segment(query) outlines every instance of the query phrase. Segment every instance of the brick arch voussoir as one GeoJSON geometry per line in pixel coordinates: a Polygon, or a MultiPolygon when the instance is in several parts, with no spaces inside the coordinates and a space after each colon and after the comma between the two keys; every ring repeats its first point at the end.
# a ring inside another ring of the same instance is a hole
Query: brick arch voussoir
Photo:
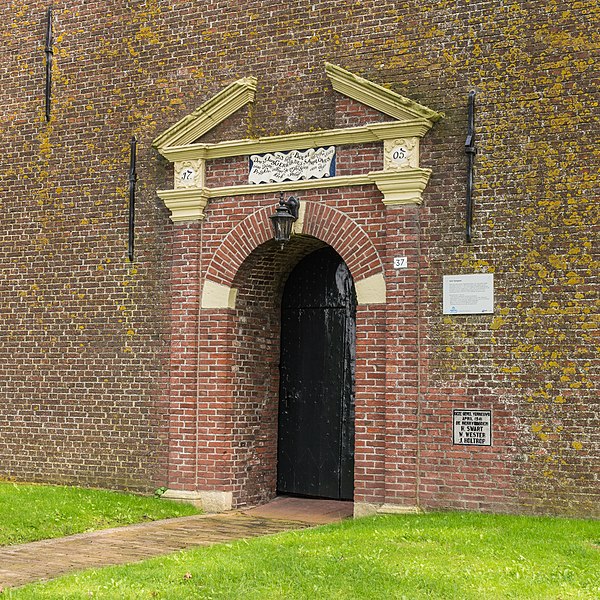
{"type": "Polygon", "coordinates": [[[207,269],[206,278],[226,286],[231,286],[238,271],[245,259],[259,246],[273,237],[269,217],[272,212],[272,207],[264,207],[251,214],[235,226],[226,236],[212,258],[207,269]]]}
{"type": "Polygon", "coordinates": [[[307,203],[305,211],[303,233],[316,237],[330,245],[345,261],[352,275],[355,282],[383,273],[383,266],[378,252],[370,238],[363,228],[350,217],[339,210],[321,203],[307,203]]]}
{"type": "MultiPolygon", "coordinates": [[[[345,261],[353,277],[355,282],[383,273],[382,261],[373,243],[364,229],[343,212],[321,203],[307,202],[304,209],[303,233],[317,238],[333,247],[345,261]]],[[[265,207],[248,216],[231,230],[224,239],[212,258],[207,270],[206,278],[226,286],[231,286],[242,263],[257,247],[271,239],[272,235],[271,225],[269,217],[272,212],[272,207],[265,207]]]]}

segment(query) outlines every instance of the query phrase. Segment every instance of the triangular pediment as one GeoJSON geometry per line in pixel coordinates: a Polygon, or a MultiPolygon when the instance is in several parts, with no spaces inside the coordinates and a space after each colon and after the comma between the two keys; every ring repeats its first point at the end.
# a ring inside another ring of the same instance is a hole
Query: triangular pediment
{"type": "Polygon", "coordinates": [[[432,122],[438,121],[443,115],[384,87],[354,74],[342,68],[329,63],[324,63],[327,75],[331,81],[334,90],[400,121],[419,119],[426,119],[432,122]]]}
{"type": "Polygon", "coordinates": [[[204,135],[245,105],[254,101],[257,81],[255,77],[247,77],[234,82],[161,134],[153,142],[153,146],[160,149],[185,146],[190,144],[204,135]]]}
{"type": "MultiPolygon", "coordinates": [[[[189,147],[200,138],[241,108],[254,100],[257,82],[255,77],[247,77],[234,82],[157,137],[152,144],[162,153],[171,149],[189,147]]],[[[325,63],[325,69],[335,91],[391,117],[399,123],[420,121],[430,127],[443,115],[382,86],[369,81],[333,64],[325,63]]]]}

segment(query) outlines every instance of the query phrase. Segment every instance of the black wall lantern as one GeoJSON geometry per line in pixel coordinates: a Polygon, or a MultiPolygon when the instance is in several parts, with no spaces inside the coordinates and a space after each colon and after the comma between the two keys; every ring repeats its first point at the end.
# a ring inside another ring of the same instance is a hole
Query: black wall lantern
{"type": "Polygon", "coordinates": [[[293,223],[297,220],[300,202],[297,197],[291,196],[286,200],[284,200],[284,193],[280,191],[280,198],[279,203],[274,214],[270,216],[272,222],[274,233],[274,239],[281,244],[282,249],[284,245],[290,239],[292,230],[293,223]]]}

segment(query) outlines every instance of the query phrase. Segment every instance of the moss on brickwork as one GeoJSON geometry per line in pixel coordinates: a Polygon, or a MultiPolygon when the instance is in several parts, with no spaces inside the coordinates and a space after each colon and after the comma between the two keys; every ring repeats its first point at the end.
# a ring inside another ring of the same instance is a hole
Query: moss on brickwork
{"type": "Polygon", "coordinates": [[[429,368],[424,385],[424,410],[436,411],[435,390],[464,390],[466,404],[493,408],[502,418],[505,468],[512,474],[511,509],[598,515],[600,479],[598,388],[598,249],[600,8],[595,3],[552,0],[507,3],[499,0],[285,2],[276,4],[259,1],[184,3],[168,0],[54,3],[55,45],[51,123],[44,121],[44,38],[46,2],[10,0],[0,7],[3,54],[0,120],[3,156],[0,172],[0,205],[3,211],[0,274],[3,316],[0,326],[0,476],[148,489],[166,483],[166,403],[169,393],[171,223],[154,190],[171,187],[169,169],[151,149],[151,140],[236,78],[253,75],[259,80],[255,104],[241,118],[219,128],[220,140],[334,127],[336,98],[325,75],[324,61],[332,62],[447,115],[422,141],[421,165],[433,170],[419,216],[424,267],[421,277],[422,340],[429,368]],[[442,274],[494,272],[497,311],[494,316],[444,317],[441,313],[442,274]],[[464,243],[466,100],[470,89],[477,90],[477,140],[474,244],[464,243]],[[136,265],[127,262],[128,141],[134,133],[139,139],[136,265]]]}

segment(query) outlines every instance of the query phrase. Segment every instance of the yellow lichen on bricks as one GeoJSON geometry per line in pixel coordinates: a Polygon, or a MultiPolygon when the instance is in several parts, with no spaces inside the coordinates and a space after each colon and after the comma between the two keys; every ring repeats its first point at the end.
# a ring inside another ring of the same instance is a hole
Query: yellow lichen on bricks
{"type": "MultiPolygon", "coordinates": [[[[273,198],[210,199],[202,242],[205,254],[197,250],[198,231],[185,238],[185,224],[172,224],[155,191],[171,185],[172,173],[150,148],[151,140],[233,81],[251,74],[259,79],[255,102],[215,129],[211,142],[333,128],[345,98],[333,92],[321,64],[326,60],[447,114],[422,140],[421,163],[433,172],[418,212],[387,228],[388,215],[366,185],[356,196],[343,189],[324,195],[303,192],[303,202],[332,206],[366,226],[384,262],[419,246],[421,270],[386,274],[386,286],[400,299],[385,315],[388,349],[364,358],[371,387],[356,397],[386,399],[373,413],[391,417],[414,397],[420,401],[421,450],[431,453],[420,474],[422,503],[478,509],[592,514],[600,504],[589,467],[598,459],[598,417],[589,409],[597,398],[597,251],[599,147],[597,143],[599,10],[595,3],[555,0],[527,3],[444,1],[406,4],[353,2],[340,12],[330,3],[268,8],[251,0],[242,12],[232,4],[143,1],[94,10],[85,3],[55,7],[55,47],[51,123],[45,123],[43,104],[43,43],[45,7],[11,0],[0,8],[8,24],[0,34],[6,52],[0,132],[7,146],[0,175],[0,200],[6,220],[2,264],[7,265],[7,330],[0,343],[2,379],[10,388],[14,410],[27,417],[20,431],[7,406],[0,408],[3,423],[14,423],[0,443],[0,465],[14,473],[38,476],[39,466],[61,478],[83,477],[88,484],[143,489],[167,479],[169,452],[165,398],[184,413],[186,396],[196,403],[197,381],[189,388],[178,364],[190,360],[178,344],[197,354],[193,281],[201,279],[199,256],[208,261],[236,211],[249,215],[273,198]],[[460,470],[448,432],[452,409],[479,406],[493,409],[494,445],[469,452],[469,485],[460,490],[450,475],[433,495],[437,463],[460,470]],[[443,274],[494,272],[494,315],[441,315],[443,274]],[[51,415],[60,430],[62,406],[93,422],[107,450],[92,466],[83,447],[67,429],[53,437],[57,455],[39,456],[44,433],[39,414],[51,415]],[[476,89],[476,141],[473,244],[464,243],[466,94],[476,89]],[[128,141],[134,132],[139,140],[136,271],[127,263],[128,141]],[[53,378],[54,405],[34,383],[28,392],[10,373],[24,371],[53,378]],[[413,217],[419,219],[419,233],[401,240],[413,217]],[[191,273],[182,296],[175,285],[182,273],[191,273]],[[492,476],[482,456],[498,466],[492,476]]],[[[386,456],[401,452],[401,419],[371,434],[397,440],[386,456]]],[[[414,457],[407,456],[403,467],[388,471],[384,490],[411,488],[400,475],[414,457]]],[[[366,152],[362,147],[337,167],[352,168],[366,152]]],[[[358,103],[346,103],[354,118],[370,125],[358,103]]],[[[245,166],[222,162],[219,167],[243,178],[245,166]]],[[[258,391],[238,383],[236,401],[258,391]]],[[[173,467],[183,487],[197,480],[173,467]]],[[[195,444],[177,456],[189,467],[195,444]]],[[[373,331],[362,329],[360,343],[371,342],[373,331]]],[[[238,494],[247,481],[229,481],[238,494]]],[[[251,418],[236,405],[235,419],[251,418]]],[[[404,420],[412,418],[414,406],[407,406],[404,420]]],[[[194,466],[203,474],[201,456],[194,466]]]]}

